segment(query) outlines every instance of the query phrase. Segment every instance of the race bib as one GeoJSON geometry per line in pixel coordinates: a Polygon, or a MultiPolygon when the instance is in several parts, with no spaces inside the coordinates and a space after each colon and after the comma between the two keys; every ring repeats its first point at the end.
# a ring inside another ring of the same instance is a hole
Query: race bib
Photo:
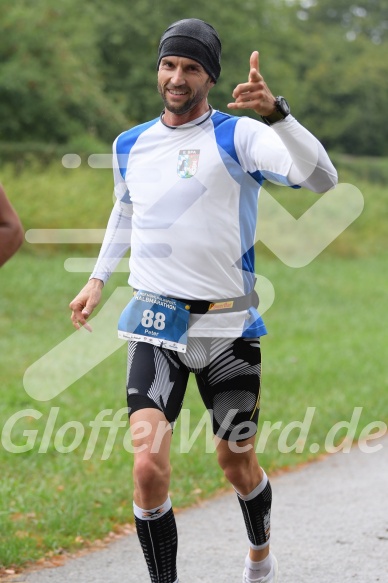
{"type": "Polygon", "coordinates": [[[185,353],[187,346],[187,333],[190,313],[189,308],[185,303],[172,298],[165,297],[155,293],[139,290],[123,311],[119,319],[118,328],[118,335],[120,339],[131,340],[150,343],[168,349],[185,353]]]}

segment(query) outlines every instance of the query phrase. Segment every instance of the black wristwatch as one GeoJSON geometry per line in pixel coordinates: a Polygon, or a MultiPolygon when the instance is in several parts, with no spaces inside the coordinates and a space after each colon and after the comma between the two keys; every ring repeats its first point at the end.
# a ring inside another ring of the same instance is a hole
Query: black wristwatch
{"type": "Polygon", "coordinates": [[[262,116],[263,121],[268,125],[271,125],[286,118],[290,113],[290,107],[286,99],[282,96],[277,96],[275,99],[275,106],[276,110],[268,116],[262,116]]]}

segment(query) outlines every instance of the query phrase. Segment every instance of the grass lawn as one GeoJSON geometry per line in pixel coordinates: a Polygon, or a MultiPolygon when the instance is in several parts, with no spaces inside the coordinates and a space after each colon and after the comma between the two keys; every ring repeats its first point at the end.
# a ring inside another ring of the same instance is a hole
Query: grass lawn
{"type": "MultiPolygon", "coordinates": [[[[93,255],[87,247],[57,249],[28,245],[0,270],[0,352],[1,356],[0,455],[0,566],[20,566],[43,556],[77,549],[132,521],[131,458],[125,416],[116,417],[117,436],[104,426],[96,434],[96,418],[103,413],[108,422],[125,406],[125,346],[118,343],[108,356],[48,401],[38,401],[27,392],[23,384],[24,373],[53,348],[59,365],[43,367],[42,386],[54,386],[85,366],[89,356],[82,343],[91,342],[85,331],[74,334],[69,318],[68,303],[85,283],[88,274],[67,272],[63,266],[67,257],[93,255]]],[[[258,451],[262,464],[269,472],[309,460],[326,451],[328,445],[338,445],[347,434],[356,439],[370,423],[381,422],[370,427],[372,433],[388,422],[386,290],[386,257],[383,252],[387,207],[382,186],[364,184],[366,204],[364,213],[338,240],[308,266],[296,270],[284,265],[258,243],[257,250],[257,273],[269,279],[275,288],[275,301],[264,317],[270,334],[263,341],[263,380],[258,451]]],[[[26,227],[83,227],[87,213],[92,214],[92,227],[102,228],[111,203],[100,194],[109,184],[106,174],[78,173],[55,168],[47,170],[53,190],[39,173],[17,178],[8,168],[2,180],[26,227]],[[48,207],[54,190],[59,194],[51,214],[48,207]],[[88,195],[77,210],[83,187],[88,195]],[[100,200],[92,212],[91,201],[100,200]]],[[[192,378],[185,398],[183,416],[177,424],[173,438],[171,494],[175,508],[184,507],[228,487],[217,465],[205,424],[199,432],[204,410],[192,378]]],[[[119,288],[126,288],[126,274],[116,272],[104,291],[104,306],[119,288]]],[[[293,213],[303,212],[303,200],[297,192],[289,204],[293,213]]],[[[106,321],[113,336],[116,323],[114,316],[106,321]]]]}

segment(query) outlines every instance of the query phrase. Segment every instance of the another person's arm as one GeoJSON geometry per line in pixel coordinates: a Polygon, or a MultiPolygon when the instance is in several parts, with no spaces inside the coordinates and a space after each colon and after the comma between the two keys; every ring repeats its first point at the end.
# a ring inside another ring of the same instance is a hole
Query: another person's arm
{"type": "Polygon", "coordinates": [[[0,184],[0,267],[9,259],[13,256],[22,244],[24,239],[24,231],[20,220],[16,212],[9,201],[2,186],[0,184]]]}

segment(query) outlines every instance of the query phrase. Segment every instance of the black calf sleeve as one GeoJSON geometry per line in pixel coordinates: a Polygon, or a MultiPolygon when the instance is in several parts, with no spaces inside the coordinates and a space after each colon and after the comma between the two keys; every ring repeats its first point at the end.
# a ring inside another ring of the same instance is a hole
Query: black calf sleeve
{"type": "Polygon", "coordinates": [[[146,520],[139,518],[135,515],[135,521],[137,532],[147,565],[152,583],[170,583],[177,580],[177,575],[176,560],[178,541],[175,519],[172,508],[159,517],[146,520]]]}
{"type": "Polygon", "coordinates": [[[244,496],[237,493],[239,502],[242,510],[249,540],[253,549],[258,550],[265,547],[269,544],[270,534],[270,520],[272,497],[272,489],[266,475],[263,481],[251,494],[244,496]]]}

